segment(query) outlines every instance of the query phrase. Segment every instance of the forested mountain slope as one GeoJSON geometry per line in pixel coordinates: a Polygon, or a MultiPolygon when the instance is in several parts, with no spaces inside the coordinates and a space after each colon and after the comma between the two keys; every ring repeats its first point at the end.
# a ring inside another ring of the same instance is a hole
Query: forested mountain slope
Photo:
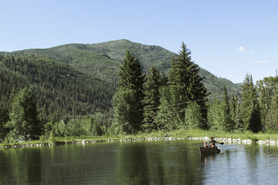
{"type": "Polygon", "coordinates": [[[93,114],[96,112],[103,112],[108,111],[111,106],[111,101],[115,88],[115,84],[105,82],[91,75],[85,74],[77,70],[73,67],[65,63],[62,63],[50,58],[39,56],[23,56],[19,57],[0,57],[0,78],[1,102],[5,104],[9,107],[8,101],[13,85],[19,89],[23,88],[26,86],[32,88],[38,111],[40,120],[51,121],[57,121],[61,120],[63,116],[76,115],[88,115],[93,114]]]}
{"type": "MultiPolygon", "coordinates": [[[[159,46],[149,45],[145,45],[137,43],[122,39],[124,40],[118,40],[95,44],[69,44],[46,49],[31,49],[7,53],[2,52],[2,54],[7,55],[19,56],[24,55],[44,56],[69,65],[76,69],[89,75],[93,75],[104,81],[111,83],[117,82],[119,78],[118,75],[119,67],[122,62],[126,52],[126,50],[130,50],[131,54],[140,60],[144,68],[144,74],[151,68],[152,64],[161,71],[168,75],[171,65],[172,56],[176,56],[176,54],[165,49],[159,46]]],[[[217,77],[206,70],[201,68],[200,72],[200,76],[205,76],[204,84],[210,93],[211,91],[211,96],[221,97],[223,93],[223,88],[225,84],[229,94],[236,94],[240,92],[240,86],[226,79],[220,78],[217,77]]],[[[195,64],[199,64],[197,60],[195,64]]]]}

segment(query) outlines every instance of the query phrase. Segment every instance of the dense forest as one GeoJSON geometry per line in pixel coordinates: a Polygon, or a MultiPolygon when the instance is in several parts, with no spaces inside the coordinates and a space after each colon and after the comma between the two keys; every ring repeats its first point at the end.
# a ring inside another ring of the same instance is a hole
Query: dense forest
{"type": "Polygon", "coordinates": [[[40,137],[75,136],[88,135],[97,136],[102,135],[135,134],[139,132],[150,132],[159,130],[169,132],[179,129],[202,129],[229,132],[240,132],[249,130],[255,133],[276,130],[278,125],[278,95],[277,91],[278,83],[278,77],[268,77],[253,84],[252,75],[246,75],[240,91],[229,91],[226,83],[222,84],[222,94],[210,92],[205,83],[207,76],[201,76],[201,68],[192,61],[191,52],[183,42],[181,49],[177,55],[172,55],[170,62],[170,68],[168,72],[153,65],[147,71],[140,60],[128,49],[118,69],[118,76],[111,80],[100,78],[93,73],[78,69],[67,62],[60,61],[52,57],[22,53],[14,53],[9,56],[5,54],[0,57],[0,79],[1,91],[0,120],[0,141],[11,142],[22,140],[38,139],[40,137]]]}
{"type": "MultiPolygon", "coordinates": [[[[75,69],[90,76],[94,76],[103,81],[114,84],[118,82],[120,77],[118,73],[126,52],[128,49],[132,54],[132,55],[140,61],[143,68],[142,71],[145,75],[151,67],[154,66],[168,77],[171,66],[172,56],[177,57],[178,55],[159,46],[151,45],[146,45],[132,42],[124,39],[119,40],[95,44],[68,44],[45,49],[31,49],[12,52],[11,53],[5,52],[0,52],[0,55],[17,57],[18,56],[37,56],[51,59],[70,66],[75,69]]],[[[206,77],[203,82],[208,91],[211,92],[210,98],[217,97],[221,97],[224,85],[226,85],[228,92],[234,94],[240,93],[241,90],[239,85],[235,84],[228,80],[214,75],[200,66],[199,75],[203,77],[206,77]]]]}
{"type": "Polygon", "coordinates": [[[59,121],[66,116],[91,115],[101,111],[101,113],[108,112],[111,107],[111,101],[116,84],[110,83],[100,80],[95,77],[79,72],[69,65],[61,63],[49,58],[32,56],[10,57],[2,57],[1,58],[0,67],[1,103],[9,109],[11,105],[9,97],[12,91],[17,91],[26,87],[32,89],[32,91],[39,115],[37,117],[45,123],[51,121],[59,121]]]}

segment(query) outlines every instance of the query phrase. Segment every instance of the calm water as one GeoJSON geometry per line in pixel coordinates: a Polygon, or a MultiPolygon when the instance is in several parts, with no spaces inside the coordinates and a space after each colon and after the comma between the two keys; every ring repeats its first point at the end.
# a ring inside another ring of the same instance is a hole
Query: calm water
{"type": "Polygon", "coordinates": [[[213,155],[200,156],[197,149],[202,145],[201,141],[138,141],[130,142],[123,142],[68,145],[56,146],[48,146],[33,148],[0,149],[0,184],[81,184],[94,184],[98,185],[105,184],[142,184],[146,185],[151,184],[260,184],[278,184],[278,146],[231,144],[221,145],[222,153],[213,155]]]}

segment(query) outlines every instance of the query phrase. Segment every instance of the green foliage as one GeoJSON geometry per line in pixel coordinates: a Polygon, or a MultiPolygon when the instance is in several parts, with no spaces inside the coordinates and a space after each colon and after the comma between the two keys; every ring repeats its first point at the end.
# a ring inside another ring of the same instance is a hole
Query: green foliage
{"type": "MultiPolygon", "coordinates": [[[[124,39],[104,43],[92,44],[71,44],[63,45],[46,49],[31,49],[18,51],[10,53],[2,53],[3,55],[16,56],[28,55],[31,56],[41,56],[55,60],[68,65],[84,73],[98,77],[103,81],[113,83],[119,80],[118,71],[119,71],[119,67],[126,53],[126,50],[130,50],[133,55],[141,61],[144,68],[142,73],[146,73],[153,65],[168,76],[171,67],[169,62],[174,54],[175,58],[178,55],[159,46],[145,45],[139,43],[135,43],[124,39]]],[[[206,70],[201,68],[198,74],[202,77],[206,77],[203,82],[208,91],[213,94],[212,99],[214,95],[220,99],[223,92],[223,86],[226,85],[227,89],[230,94],[236,94],[240,93],[240,86],[224,78],[217,77],[206,70]]]]}
{"type": "Polygon", "coordinates": [[[39,140],[43,143],[47,141],[48,139],[46,138],[49,138],[45,135],[41,135],[39,138],[39,140]]]}
{"type": "Polygon", "coordinates": [[[205,121],[201,114],[200,107],[196,102],[192,102],[190,103],[189,103],[186,109],[185,114],[185,128],[191,129],[204,128],[205,121]]]}
{"type": "Polygon", "coordinates": [[[99,123],[95,122],[93,125],[92,130],[92,135],[95,136],[101,136],[103,133],[103,131],[99,123]]]}
{"type": "Polygon", "coordinates": [[[47,139],[53,143],[56,142],[55,136],[51,130],[50,132],[49,139],[47,139]]]}
{"type": "Polygon", "coordinates": [[[142,110],[140,109],[140,105],[136,96],[136,94],[135,90],[122,88],[116,92],[113,98],[114,111],[115,121],[118,124],[114,124],[113,128],[114,127],[120,127],[116,129],[120,131],[117,132],[124,132],[128,134],[130,134],[140,130],[141,122],[140,117],[141,119],[142,114],[142,110]]]}
{"type": "Polygon", "coordinates": [[[51,130],[53,135],[57,137],[64,136],[66,135],[66,123],[63,123],[63,119],[61,122],[56,122],[53,124],[52,125],[52,130],[51,130]]]}
{"type": "Polygon", "coordinates": [[[68,136],[73,136],[90,135],[87,133],[90,133],[91,127],[90,122],[86,123],[80,121],[82,120],[76,119],[71,119],[66,125],[66,126],[65,130],[66,128],[65,134],[68,136]]]}
{"type": "Polygon", "coordinates": [[[276,130],[278,126],[277,121],[277,97],[278,81],[278,77],[268,77],[257,82],[257,88],[259,92],[259,94],[260,116],[263,124],[263,131],[266,132],[269,130],[276,130]]]}
{"type": "Polygon", "coordinates": [[[231,99],[230,106],[230,112],[231,120],[234,124],[233,130],[236,132],[243,131],[243,123],[241,115],[241,111],[239,102],[238,97],[233,95],[231,99]]]}
{"type": "Polygon", "coordinates": [[[275,88],[274,91],[274,93],[271,104],[271,108],[270,115],[271,119],[269,120],[273,121],[270,123],[272,123],[271,127],[272,125],[271,129],[276,130],[278,129],[278,88],[275,88]]]}
{"type": "Polygon", "coordinates": [[[129,50],[127,50],[125,57],[121,66],[120,65],[120,69],[119,73],[120,79],[118,83],[118,88],[126,88],[136,90],[138,94],[138,96],[142,98],[143,85],[145,76],[142,73],[143,68],[139,60],[137,59],[132,55],[131,54],[129,50]]]}
{"type": "Polygon", "coordinates": [[[224,86],[223,103],[222,102],[224,114],[224,125],[225,131],[229,132],[234,130],[235,124],[235,123],[231,118],[231,114],[230,103],[227,91],[226,86],[224,86]]]}
{"type": "Polygon", "coordinates": [[[100,136],[106,133],[106,126],[102,124],[105,124],[99,120],[101,122],[97,122],[94,118],[89,118],[83,117],[85,118],[78,118],[67,120],[69,119],[65,118],[62,121],[54,123],[50,122],[45,125],[45,133],[46,135],[50,135],[50,131],[54,136],[59,137],[66,137],[71,136],[69,137],[86,136],[100,136]]]}
{"type": "Polygon", "coordinates": [[[245,130],[251,130],[251,131],[256,133],[260,131],[261,131],[262,127],[260,115],[260,108],[259,106],[257,93],[255,88],[253,84],[252,76],[247,74],[244,81],[242,88],[243,93],[242,94],[242,102],[243,100],[242,107],[242,118],[245,130]]]}
{"type": "Polygon", "coordinates": [[[37,117],[38,113],[37,114],[36,106],[33,100],[32,93],[29,89],[25,88],[20,91],[14,99],[12,105],[11,111],[9,114],[10,120],[6,125],[11,131],[9,132],[13,133],[15,139],[22,139],[26,141],[30,139],[38,139],[38,137],[41,133],[42,127],[40,122],[37,117]]]}
{"type": "Polygon", "coordinates": [[[140,61],[132,56],[128,50],[119,71],[120,79],[117,90],[113,98],[113,105],[115,113],[116,122],[119,124],[122,129],[122,131],[128,133],[128,134],[136,132],[140,130],[141,128],[143,117],[143,106],[142,101],[144,97],[143,90],[143,84],[146,76],[142,74],[142,68],[140,61]]]}
{"type": "Polygon", "coordinates": [[[8,121],[10,120],[9,118],[9,114],[8,110],[5,106],[1,105],[0,106],[0,140],[4,140],[5,136],[9,133],[10,129],[5,126],[8,121]]]}
{"type": "Polygon", "coordinates": [[[219,131],[225,131],[225,116],[223,107],[222,103],[221,103],[215,98],[213,102],[211,104],[208,111],[208,126],[210,130],[219,131]]]}
{"type": "Polygon", "coordinates": [[[180,120],[184,123],[184,113],[189,102],[197,100],[198,105],[200,106],[203,118],[206,119],[207,117],[207,112],[204,108],[206,103],[207,97],[209,94],[206,89],[202,81],[203,81],[204,77],[200,77],[199,74],[200,68],[195,64],[191,60],[190,51],[183,42],[177,58],[172,60],[172,67],[169,74],[170,85],[175,89],[175,97],[177,110],[176,113],[180,120]]]}
{"type": "Polygon", "coordinates": [[[154,119],[157,114],[158,107],[160,104],[159,100],[160,98],[159,89],[162,85],[166,85],[167,81],[167,79],[164,75],[160,76],[159,70],[152,66],[151,70],[150,68],[150,73],[147,75],[145,84],[144,85],[144,99],[142,100],[144,107],[144,114],[143,112],[144,118],[142,127],[145,131],[149,132],[153,130],[158,130],[158,128],[157,124],[154,119]]]}
{"type": "Polygon", "coordinates": [[[36,56],[20,56],[16,57],[11,57],[3,58],[0,64],[0,85],[1,89],[0,94],[2,101],[10,110],[10,106],[18,90],[26,86],[32,88],[35,102],[39,113],[38,117],[45,124],[48,122],[60,121],[63,116],[70,115],[87,115],[92,114],[95,112],[101,112],[103,113],[111,108],[111,100],[115,90],[116,84],[114,83],[107,83],[98,79],[91,75],[85,74],[70,66],[49,58],[36,56]]]}
{"type": "Polygon", "coordinates": [[[175,90],[173,87],[169,86],[163,86],[159,89],[160,99],[160,104],[158,108],[157,114],[155,118],[155,122],[157,123],[158,130],[162,130],[171,131],[178,128],[180,124],[179,123],[179,118],[177,117],[175,104],[176,102],[174,98],[175,98],[175,90]]]}
{"type": "MultiPolygon", "coordinates": [[[[98,44],[76,44],[60,46],[48,49],[38,50],[27,50],[4,54],[8,57],[0,56],[0,96],[6,110],[0,108],[0,137],[16,141],[20,129],[12,129],[16,124],[11,124],[12,120],[7,120],[7,110],[11,116],[12,108],[21,92],[17,91],[26,86],[31,89],[39,119],[44,125],[44,133],[47,137],[51,134],[58,137],[69,136],[78,137],[82,135],[99,136],[108,133],[112,135],[137,133],[142,129],[148,132],[155,130],[161,132],[184,128],[194,129],[199,128],[208,128],[207,123],[212,131],[235,131],[250,130],[254,132],[260,132],[263,122],[263,131],[277,128],[278,109],[277,94],[276,88],[278,80],[272,77],[266,78],[258,87],[260,94],[260,104],[257,100],[258,95],[252,81],[252,77],[248,77],[243,85],[243,103],[240,107],[239,85],[235,84],[228,80],[216,77],[192,62],[190,50],[182,42],[182,48],[178,55],[156,46],[147,46],[125,40],[121,40],[98,44]],[[209,108],[207,100],[208,95],[207,88],[216,98],[209,108]],[[101,112],[92,119],[75,119],[80,115],[92,115],[96,112],[101,112]],[[113,94],[114,120],[110,111],[112,106],[111,101],[113,94]],[[236,94],[229,101],[228,92],[236,94]],[[152,66],[144,84],[146,71],[152,66]],[[220,98],[224,92],[224,98],[222,103],[216,100],[220,98]],[[116,83],[119,79],[118,88],[115,95],[116,83]],[[170,84],[168,79],[165,74],[169,74],[170,84]],[[172,59],[172,66],[168,63],[172,59]],[[62,117],[69,117],[63,121],[62,117]]],[[[20,110],[16,114],[21,115],[20,110]]],[[[27,124],[23,122],[22,127],[27,124]]]]}

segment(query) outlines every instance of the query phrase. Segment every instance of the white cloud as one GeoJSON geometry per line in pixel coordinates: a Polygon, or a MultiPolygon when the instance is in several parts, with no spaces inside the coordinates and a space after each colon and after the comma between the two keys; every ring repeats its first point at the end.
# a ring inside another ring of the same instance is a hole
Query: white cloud
{"type": "Polygon", "coordinates": [[[270,61],[266,60],[262,60],[264,61],[255,62],[256,64],[261,63],[268,63],[270,61]]]}
{"type": "MultiPolygon", "coordinates": [[[[247,50],[241,46],[242,47],[237,48],[242,52],[246,52],[247,50]]],[[[247,51],[253,54],[255,53],[255,50],[249,50],[247,51]]]]}
{"type": "Polygon", "coordinates": [[[241,52],[245,52],[246,50],[246,48],[245,50],[242,46],[238,48],[241,52]]]}

